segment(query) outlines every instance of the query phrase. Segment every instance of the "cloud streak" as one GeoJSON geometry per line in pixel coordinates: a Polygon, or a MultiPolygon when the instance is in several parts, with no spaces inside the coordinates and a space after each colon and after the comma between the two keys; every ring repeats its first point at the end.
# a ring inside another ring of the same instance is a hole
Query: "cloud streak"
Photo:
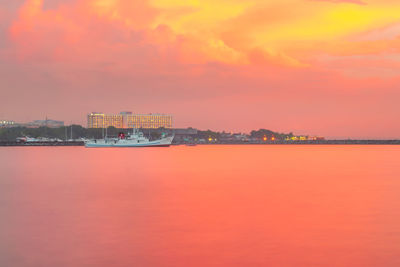
{"type": "Polygon", "coordinates": [[[360,0],[311,0],[309,1],[323,2],[340,3],[348,3],[362,5],[366,5],[366,3],[360,0]]]}

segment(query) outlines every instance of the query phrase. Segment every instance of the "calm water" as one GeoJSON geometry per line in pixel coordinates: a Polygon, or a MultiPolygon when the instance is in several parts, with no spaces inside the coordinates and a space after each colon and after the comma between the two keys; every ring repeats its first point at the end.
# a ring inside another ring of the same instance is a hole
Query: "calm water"
{"type": "Polygon", "coordinates": [[[135,266],[348,266],[354,267],[385,266],[400,266],[400,146],[201,146],[193,147],[179,146],[168,148],[119,149],[86,149],[81,147],[61,148],[0,148],[0,266],[8,267],[135,266]]]}

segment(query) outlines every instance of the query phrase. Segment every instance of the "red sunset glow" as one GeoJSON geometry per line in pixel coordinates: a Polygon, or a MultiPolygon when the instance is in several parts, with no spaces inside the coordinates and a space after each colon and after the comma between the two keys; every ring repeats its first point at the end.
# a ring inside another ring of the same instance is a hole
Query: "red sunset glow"
{"type": "Polygon", "coordinates": [[[398,138],[400,134],[398,99],[400,99],[399,81],[400,65],[399,49],[400,39],[400,2],[392,0],[313,1],[307,0],[205,0],[201,1],[133,0],[0,0],[0,64],[2,101],[0,116],[19,121],[27,121],[48,116],[71,123],[85,124],[86,114],[92,111],[115,113],[126,110],[142,113],[168,113],[174,116],[174,126],[233,131],[247,131],[260,128],[337,138],[398,138]]]}

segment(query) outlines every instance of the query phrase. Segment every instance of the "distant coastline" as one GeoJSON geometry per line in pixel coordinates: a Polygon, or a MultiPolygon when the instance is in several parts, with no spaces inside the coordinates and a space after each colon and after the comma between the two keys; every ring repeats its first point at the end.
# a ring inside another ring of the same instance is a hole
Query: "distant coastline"
{"type": "MultiPolygon", "coordinates": [[[[214,146],[219,145],[258,145],[262,146],[269,145],[330,145],[400,145],[400,140],[324,140],[320,141],[287,141],[253,142],[225,142],[203,143],[183,143],[175,142],[173,145],[177,146],[182,145],[204,145],[210,145],[214,146]]],[[[37,142],[23,143],[15,141],[0,141],[0,147],[36,147],[51,146],[55,147],[76,146],[84,146],[84,141],[72,141],[50,142],[37,142]]]]}
{"type": "MultiPolygon", "coordinates": [[[[322,137],[303,135],[298,135],[291,133],[281,133],[274,131],[264,129],[254,130],[249,133],[231,133],[223,131],[219,132],[208,130],[204,131],[193,128],[176,128],[172,129],[159,128],[155,129],[139,129],[151,140],[155,140],[166,134],[175,136],[173,145],[400,145],[400,140],[376,140],[372,139],[368,140],[362,139],[326,139],[322,137]]],[[[10,127],[0,128],[0,146],[83,146],[85,140],[92,139],[101,139],[105,137],[116,138],[121,132],[126,133],[133,130],[124,128],[120,129],[112,127],[106,129],[98,128],[85,128],[79,125],[70,125],[72,126],[49,128],[51,127],[26,128],[28,127],[10,127]]]]}

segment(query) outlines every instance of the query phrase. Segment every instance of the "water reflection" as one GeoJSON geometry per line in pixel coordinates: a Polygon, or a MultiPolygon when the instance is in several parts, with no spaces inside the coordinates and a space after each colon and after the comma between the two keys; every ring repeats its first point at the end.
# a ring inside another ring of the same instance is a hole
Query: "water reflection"
{"type": "Polygon", "coordinates": [[[0,266],[238,266],[399,266],[400,240],[400,216],[398,207],[400,203],[400,166],[397,162],[400,153],[397,147],[391,146],[209,146],[181,147],[169,148],[127,149],[41,148],[1,148],[0,153],[0,219],[0,266]]]}

